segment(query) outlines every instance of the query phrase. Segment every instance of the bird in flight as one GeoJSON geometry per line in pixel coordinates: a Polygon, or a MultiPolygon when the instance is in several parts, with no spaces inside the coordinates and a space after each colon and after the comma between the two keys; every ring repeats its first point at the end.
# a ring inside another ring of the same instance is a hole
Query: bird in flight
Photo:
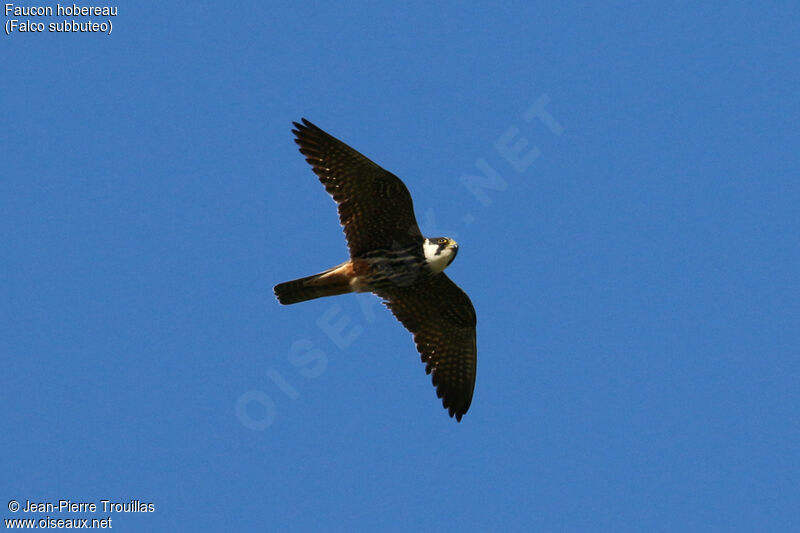
{"type": "Polygon", "coordinates": [[[470,406],[475,383],[477,358],[475,310],[468,296],[442,271],[454,261],[459,245],[450,237],[424,238],[418,228],[409,191],[400,179],[303,118],[301,123],[294,123],[295,141],[316,175],[337,204],[340,221],[348,244],[350,259],[321,273],[275,285],[274,291],[280,303],[286,305],[323,297],[355,292],[371,292],[379,296],[400,322],[412,333],[418,350],[445,409],[459,422],[470,406]]]}

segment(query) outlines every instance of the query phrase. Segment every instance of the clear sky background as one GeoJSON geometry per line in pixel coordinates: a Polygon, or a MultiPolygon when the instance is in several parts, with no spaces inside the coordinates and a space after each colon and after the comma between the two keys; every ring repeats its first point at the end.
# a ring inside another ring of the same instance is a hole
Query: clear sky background
{"type": "Polygon", "coordinates": [[[800,531],[800,254],[799,13],[795,2],[741,5],[681,2],[658,8],[619,3],[506,3],[504,8],[452,2],[413,2],[394,7],[332,3],[203,3],[142,1],[119,3],[112,34],[0,34],[2,116],[0,186],[1,517],[70,518],[65,513],[9,513],[6,501],[153,501],[155,513],[112,515],[114,530],[349,531],[800,531]],[[272,296],[272,285],[336,265],[348,256],[334,205],[293,144],[290,122],[306,117],[399,176],[409,186],[424,234],[454,236],[462,246],[448,274],[470,294],[478,315],[478,379],[472,408],[459,425],[443,411],[408,334],[372,295],[344,296],[282,308],[272,296]],[[489,167],[492,181],[469,190],[463,176],[478,176],[489,167]]]}

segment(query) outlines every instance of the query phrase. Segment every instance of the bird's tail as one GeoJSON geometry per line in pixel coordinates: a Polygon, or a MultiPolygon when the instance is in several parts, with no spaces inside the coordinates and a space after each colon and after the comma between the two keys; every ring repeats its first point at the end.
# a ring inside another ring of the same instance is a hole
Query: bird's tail
{"type": "Polygon", "coordinates": [[[352,278],[352,268],[350,262],[346,262],[323,272],[310,276],[278,284],[273,288],[279,302],[284,305],[292,304],[327,296],[333,296],[353,292],[349,282],[352,278]]]}

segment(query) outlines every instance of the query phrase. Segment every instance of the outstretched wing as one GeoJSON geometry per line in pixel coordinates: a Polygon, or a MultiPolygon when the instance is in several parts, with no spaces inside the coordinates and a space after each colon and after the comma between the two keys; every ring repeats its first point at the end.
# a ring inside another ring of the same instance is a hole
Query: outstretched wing
{"type": "Polygon", "coordinates": [[[476,333],[476,314],[469,297],[451,280],[443,272],[408,287],[394,287],[379,293],[387,306],[397,318],[414,336],[414,340],[429,373],[445,408],[459,421],[471,404],[475,382],[477,358],[476,333]]]}
{"type": "Polygon", "coordinates": [[[325,188],[337,203],[341,223],[344,229],[351,257],[355,258],[375,249],[395,249],[417,243],[421,254],[422,237],[414,213],[412,200],[408,190],[401,180],[305,119],[301,123],[294,123],[295,141],[325,188]]]}

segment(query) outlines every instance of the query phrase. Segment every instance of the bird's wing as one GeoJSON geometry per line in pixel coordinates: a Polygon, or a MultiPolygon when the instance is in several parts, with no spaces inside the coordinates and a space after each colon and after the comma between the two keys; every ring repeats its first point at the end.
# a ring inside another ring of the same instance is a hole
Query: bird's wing
{"type": "Polygon", "coordinates": [[[467,411],[471,403],[475,383],[477,358],[476,333],[476,316],[474,308],[467,294],[442,272],[408,287],[395,287],[378,292],[387,306],[401,323],[413,334],[416,345],[426,366],[426,372],[432,375],[432,380],[445,409],[459,421],[467,411]]]}
{"type": "Polygon", "coordinates": [[[412,199],[408,190],[401,180],[391,173],[383,169],[355,150],[325,132],[307,120],[302,118],[302,124],[294,122],[295,142],[328,192],[337,203],[340,220],[346,236],[351,257],[356,258],[367,252],[382,249],[396,249],[419,243],[419,254],[422,254],[422,237],[414,213],[412,199]]]}

